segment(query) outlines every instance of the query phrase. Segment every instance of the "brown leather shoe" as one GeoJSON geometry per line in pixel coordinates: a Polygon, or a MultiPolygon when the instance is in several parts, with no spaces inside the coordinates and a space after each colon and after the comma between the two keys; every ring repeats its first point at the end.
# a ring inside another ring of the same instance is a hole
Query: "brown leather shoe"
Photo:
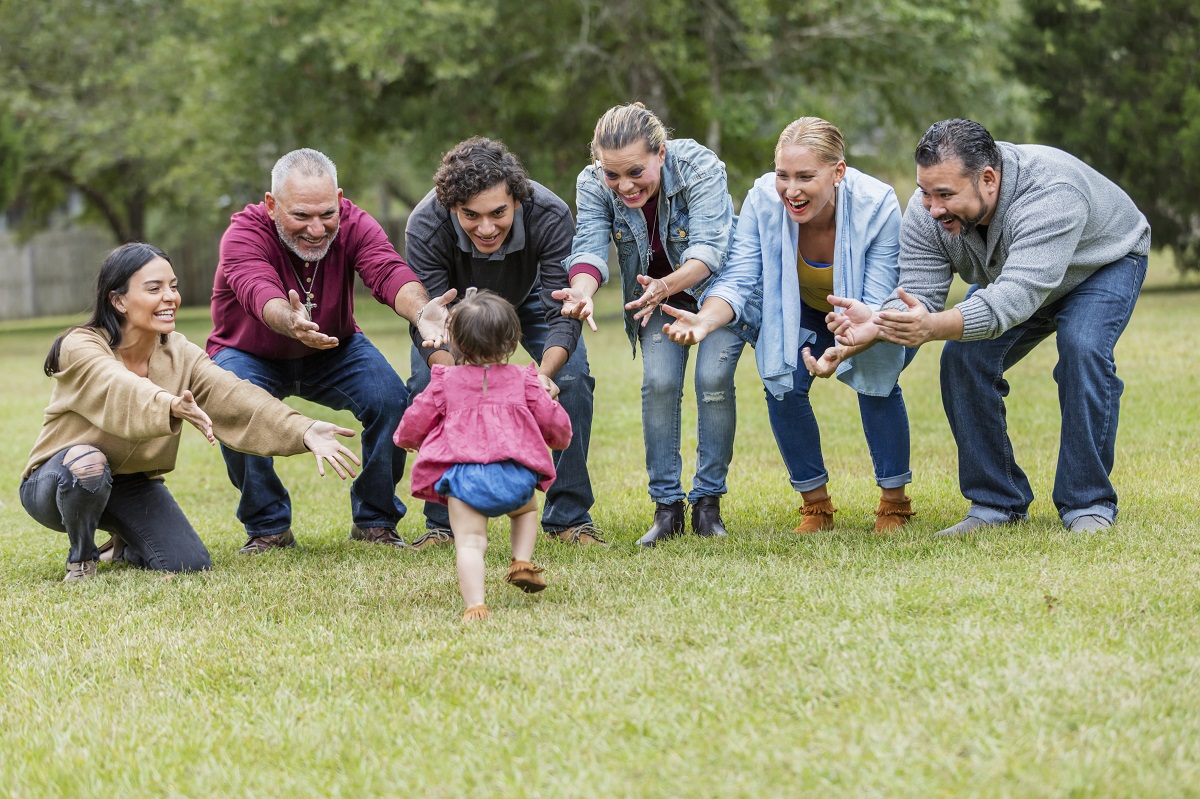
{"type": "Polygon", "coordinates": [[[548,585],[541,575],[543,569],[527,561],[520,561],[513,559],[504,580],[508,583],[527,593],[534,593],[542,590],[548,585]]]}
{"type": "Polygon", "coordinates": [[[414,550],[420,550],[428,547],[448,544],[453,547],[454,539],[453,532],[445,528],[429,528],[410,545],[414,550]]]}
{"type": "Polygon", "coordinates": [[[277,534],[249,537],[248,542],[237,552],[244,555],[254,555],[263,553],[273,549],[295,547],[296,543],[290,528],[277,534]]]}
{"type": "Polygon", "coordinates": [[[79,562],[71,562],[67,563],[64,582],[73,582],[96,577],[98,562],[94,560],[79,562]]]}
{"type": "Polygon", "coordinates": [[[830,496],[826,494],[823,498],[810,502],[806,501],[799,511],[802,517],[801,523],[791,531],[798,534],[808,534],[830,529],[834,527],[833,515],[837,510],[832,504],[830,496]]]}
{"type": "Polygon", "coordinates": [[[396,533],[395,528],[389,527],[372,527],[362,528],[357,525],[352,525],[350,532],[350,539],[375,544],[381,544],[404,548],[408,546],[396,533]]]}
{"type": "Polygon", "coordinates": [[[547,535],[552,539],[564,543],[573,543],[581,545],[604,545],[608,543],[602,537],[602,531],[590,522],[557,531],[547,531],[547,535]]]}
{"type": "Polygon", "coordinates": [[[888,533],[893,532],[904,526],[915,513],[911,508],[911,499],[906,495],[901,502],[894,502],[881,498],[879,506],[875,513],[876,517],[874,528],[875,533],[888,533]]]}

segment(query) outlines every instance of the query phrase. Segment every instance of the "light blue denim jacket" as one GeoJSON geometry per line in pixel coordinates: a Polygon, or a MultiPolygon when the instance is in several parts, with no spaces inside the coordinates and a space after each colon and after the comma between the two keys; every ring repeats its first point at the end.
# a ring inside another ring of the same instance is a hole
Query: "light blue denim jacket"
{"type": "MultiPolygon", "coordinates": [[[[726,260],[736,219],[728,189],[725,165],[712,151],[691,139],[668,140],[662,170],[658,206],[659,233],[674,270],[693,257],[703,262],[715,276],[721,272],[726,260]]],[[[608,257],[610,239],[615,244],[621,273],[624,302],[630,301],[643,293],[636,276],[646,274],[652,255],[646,220],[640,209],[628,209],[617,194],[607,186],[597,163],[587,166],[577,177],[577,223],[571,253],[563,263],[568,271],[576,264],[587,263],[600,271],[603,285],[609,280],[608,257]]],[[[757,339],[756,318],[730,327],[751,345],[757,339]]],[[[624,325],[631,344],[636,347],[638,325],[631,311],[625,311],[624,325]]],[[[699,298],[712,277],[686,291],[699,298]]]]}
{"type": "MultiPolygon", "coordinates": [[[[801,302],[797,264],[799,227],[787,214],[771,172],[759,177],[744,201],[730,255],[721,274],[711,282],[704,296],[724,299],[735,311],[735,325],[745,312],[746,300],[758,289],[762,294],[761,329],[755,348],[758,368],[766,389],[779,400],[793,388],[793,374],[800,362],[799,349],[815,340],[816,332],[801,327],[801,302]]],[[[898,284],[900,208],[893,188],[855,169],[848,167],[836,195],[836,230],[834,263],[834,294],[859,300],[877,310],[898,284]]],[[[860,393],[872,396],[889,395],[905,363],[904,347],[880,341],[872,347],[838,365],[837,377],[860,393]]]]}

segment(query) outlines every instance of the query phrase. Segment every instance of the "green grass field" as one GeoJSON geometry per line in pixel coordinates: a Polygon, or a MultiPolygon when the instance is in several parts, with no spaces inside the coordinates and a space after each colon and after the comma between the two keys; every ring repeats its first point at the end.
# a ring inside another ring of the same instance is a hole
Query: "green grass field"
{"type": "MultiPolygon", "coordinates": [[[[1038,495],[1028,524],[964,541],[935,541],[930,535],[968,510],[957,488],[956,455],[937,393],[938,346],[926,346],[902,378],[913,430],[914,522],[900,535],[883,539],[870,533],[877,496],[852,390],[830,381],[814,392],[838,516],[835,532],[795,538],[796,504],[766,419],[762,391],[749,350],[739,373],[739,436],[724,510],[731,537],[719,543],[688,538],[645,552],[633,544],[650,520],[640,432],[640,372],[620,329],[617,294],[601,295],[601,331],[586,338],[597,385],[591,459],[597,519],[614,543],[585,549],[541,541],[535,557],[547,568],[548,591],[530,597],[503,585],[507,523],[494,522],[489,564],[490,622],[463,626],[451,550],[396,551],[350,542],[347,485],[317,475],[309,457],[288,458],[279,468],[292,493],[299,550],[248,559],[235,554],[243,539],[221,456],[190,429],[169,485],[214,554],[212,572],[171,577],[106,565],[86,584],[62,584],[66,537],[37,526],[19,506],[18,479],[51,388],[40,363],[62,319],[0,327],[0,450],[7,465],[0,482],[0,796],[91,796],[554,796],[1115,796],[1200,796],[1200,529],[1193,477],[1200,473],[1200,319],[1197,289],[1155,260],[1147,288],[1117,353],[1125,389],[1114,481],[1122,497],[1122,517],[1111,533],[1069,538],[1050,501],[1059,425],[1050,341],[1012,371],[1009,416],[1016,449],[1038,495]]],[[[373,304],[360,308],[359,322],[405,376],[408,340],[396,318],[373,304]]],[[[183,314],[179,330],[203,343],[209,320],[204,309],[183,314]]],[[[694,400],[685,401],[685,483],[694,459],[694,400]]],[[[400,530],[411,541],[421,524],[415,507],[400,530]]],[[[353,425],[353,420],[298,402],[303,411],[353,425]]]]}

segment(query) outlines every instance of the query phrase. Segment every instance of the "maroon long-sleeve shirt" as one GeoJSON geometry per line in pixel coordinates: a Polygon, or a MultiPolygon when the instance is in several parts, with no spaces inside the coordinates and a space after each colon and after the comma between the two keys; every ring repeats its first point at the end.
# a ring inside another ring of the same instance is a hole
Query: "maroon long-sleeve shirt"
{"type": "Polygon", "coordinates": [[[377,301],[392,307],[400,287],[418,279],[391,244],[381,226],[367,213],[343,197],[340,204],[340,226],[337,236],[320,265],[306,263],[284,246],[264,203],[249,205],[232,216],[230,226],[222,237],[211,305],[214,328],[205,347],[210,357],[229,346],[267,359],[297,359],[317,352],[300,342],[270,330],[262,320],[263,307],[274,298],[287,299],[288,291],[295,288],[303,301],[306,294],[305,278],[313,277],[313,319],[323,333],[343,340],[359,330],[354,319],[354,276],[356,271],[377,301]]]}

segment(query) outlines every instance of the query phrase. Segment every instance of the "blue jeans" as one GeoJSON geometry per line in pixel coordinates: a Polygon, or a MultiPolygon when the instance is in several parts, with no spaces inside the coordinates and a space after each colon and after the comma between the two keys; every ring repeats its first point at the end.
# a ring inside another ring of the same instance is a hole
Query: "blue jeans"
{"type": "Polygon", "coordinates": [[[1122,381],[1117,377],[1113,349],[1130,318],[1147,270],[1147,257],[1131,255],[1102,267],[1062,298],[1039,309],[1030,318],[994,339],[946,343],[941,360],[941,388],[944,408],[958,449],[960,489],[973,504],[968,514],[994,524],[1025,518],[1034,496],[1027,477],[1016,462],[1007,430],[1004,399],[1010,391],[1004,372],[1055,332],[1059,361],[1052,372],[1058,388],[1062,424],[1053,498],[1063,523],[1069,526],[1077,517],[1093,514],[1114,521],[1117,513],[1117,496],[1109,478],[1113,465],[1122,381]]]}
{"type": "MultiPolygon", "coordinates": [[[[662,331],[663,325],[674,321],[659,308],[639,331],[643,363],[642,418],[649,495],[656,503],[672,503],[685,499],[681,481],[682,461],[680,453],[682,396],[690,347],[672,342],[662,331]]],[[[696,348],[695,388],[698,418],[696,471],[687,500],[692,503],[704,496],[721,496],[727,492],[726,479],[733,452],[736,422],[735,371],[746,342],[726,327],[710,332],[696,348]]]]}
{"type": "Polygon", "coordinates": [[[125,544],[124,559],[132,565],[154,570],[177,572],[206,570],[212,566],[209,553],[162,480],[154,480],[141,473],[113,475],[107,462],[96,475],[78,477],[62,462],[69,446],[40,466],[20,485],[20,499],[28,514],[45,527],[67,533],[70,546],[67,563],[99,559],[94,532],[99,529],[118,535],[125,544]]]}
{"type": "MultiPolygon", "coordinates": [[[[585,342],[580,338],[577,347],[554,378],[560,390],[558,401],[564,408],[572,424],[572,439],[566,450],[552,452],[557,477],[547,492],[542,515],[542,528],[548,532],[555,532],[591,522],[590,512],[594,499],[587,463],[593,412],[595,380],[590,374],[585,342]]],[[[522,332],[522,346],[531,357],[540,364],[549,330],[540,298],[540,288],[535,286],[526,300],[517,310],[522,332]]],[[[411,352],[411,376],[408,383],[409,395],[415,397],[429,384],[430,371],[423,354],[414,346],[411,352]]],[[[447,506],[427,501],[424,508],[427,529],[450,529],[447,506]]]]}
{"type": "MultiPolygon", "coordinates": [[[[778,401],[767,391],[766,400],[771,427],[794,488],[798,492],[810,491],[826,484],[829,478],[823,461],[818,424],[810,402],[809,392],[815,377],[809,374],[798,353],[798,366],[793,374],[793,389],[778,401]]],[[[897,383],[885,398],[858,394],[860,414],[877,484],[881,488],[899,488],[911,482],[909,424],[901,389],[897,383]]],[[[808,344],[814,357],[818,357],[834,344],[833,334],[828,331],[824,319],[826,313],[803,304],[801,324],[805,328],[816,332],[816,341],[808,344]]],[[[907,349],[905,365],[916,355],[916,349],[907,349]]]]}
{"type": "MultiPolygon", "coordinates": [[[[337,348],[313,351],[310,355],[295,360],[270,360],[228,347],[218,353],[213,362],[281,398],[293,395],[335,410],[349,410],[362,425],[362,467],[350,490],[352,521],[361,528],[395,527],[407,510],[394,492],[403,475],[406,453],[391,442],[408,401],[404,382],[364,334],[356,333],[342,341],[337,348]]],[[[290,496],[275,473],[272,458],[246,454],[221,446],[231,481],[241,492],[237,515],[251,537],[280,533],[291,526],[290,496]]]]}

